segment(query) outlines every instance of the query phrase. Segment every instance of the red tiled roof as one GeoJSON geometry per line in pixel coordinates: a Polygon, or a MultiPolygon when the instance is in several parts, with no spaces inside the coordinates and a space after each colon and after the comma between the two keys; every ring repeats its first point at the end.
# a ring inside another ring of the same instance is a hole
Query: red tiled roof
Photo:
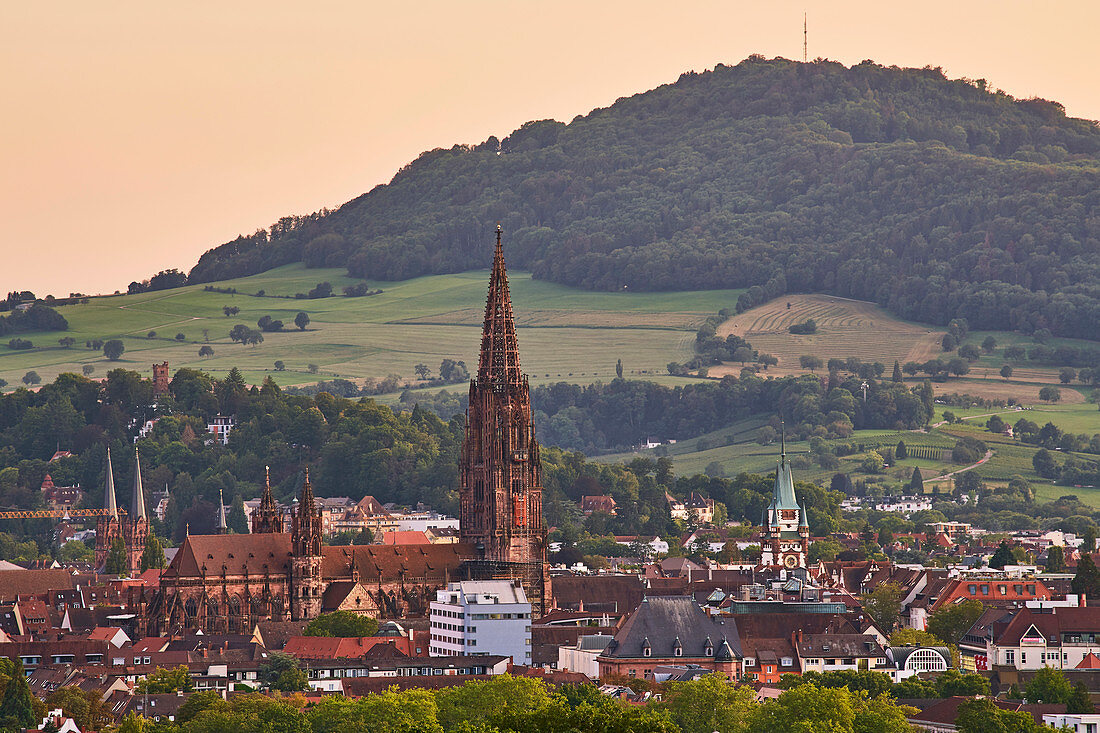
{"type": "Polygon", "coordinates": [[[1100,658],[1094,653],[1090,651],[1085,656],[1079,664],[1074,668],[1079,669],[1100,669],[1100,658]]]}
{"type": "Polygon", "coordinates": [[[234,535],[188,535],[163,575],[167,577],[181,576],[190,577],[201,575],[204,567],[208,573],[220,573],[224,565],[228,574],[241,574],[246,568],[250,575],[283,575],[290,571],[291,537],[290,533],[261,533],[234,535]]]}
{"type": "Polygon", "coordinates": [[[351,576],[353,568],[360,573],[360,582],[364,584],[421,578],[441,580],[456,578],[456,574],[463,562],[473,558],[475,554],[472,546],[463,544],[426,544],[422,545],[395,545],[323,546],[322,574],[326,578],[346,578],[351,576]]]}
{"type": "Polygon", "coordinates": [[[429,540],[423,531],[403,530],[395,530],[393,531],[387,531],[382,534],[382,545],[417,545],[430,544],[429,540]]]}
{"type": "Polygon", "coordinates": [[[318,659],[348,659],[361,658],[376,647],[383,647],[385,656],[392,657],[402,655],[412,655],[410,640],[406,637],[354,637],[350,638],[297,636],[288,640],[283,651],[299,658],[318,659]]]}

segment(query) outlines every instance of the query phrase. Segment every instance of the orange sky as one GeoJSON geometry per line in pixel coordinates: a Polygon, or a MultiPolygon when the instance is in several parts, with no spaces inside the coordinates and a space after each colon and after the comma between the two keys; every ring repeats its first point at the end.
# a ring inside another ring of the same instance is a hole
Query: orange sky
{"type": "Polygon", "coordinates": [[[59,2],[5,3],[0,21],[0,290],[108,292],[167,267],[189,268],[204,250],[290,214],[336,206],[384,181],[423,150],[504,135],[527,120],[551,117],[565,121],[624,96],[675,80],[682,71],[736,63],[751,53],[800,59],[802,11],[809,10],[810,57],[822,56],[849,64],[865,59],[904,66],[940,65],[953,77],[984,78],[1017,97],[1040,96],[1062,102],[1070,115],[1100,120],[1094,33],[1100,22],[1100,4],[1093,0],[1067,2],[963,1],[910,3],[856,2],[537,2],[533,0],[399,3],[343,2],[59,2]]]}

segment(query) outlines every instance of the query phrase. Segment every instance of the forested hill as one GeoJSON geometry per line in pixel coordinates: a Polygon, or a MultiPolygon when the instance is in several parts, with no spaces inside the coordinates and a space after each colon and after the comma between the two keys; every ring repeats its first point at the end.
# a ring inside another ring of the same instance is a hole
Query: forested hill
{"type": "Polygon", "coordinates": [[[552,281],[591,288],[646,290],[764,286],[770,295],[794,291],[821,292],[876,301],[903,317],[940,324],[962,316],[978,329],[1049,329],[1057,334],[1100,339],[1100,130],[1094,122],[1067,118],[1060,104],[1041,100],[1018,101],[975,80],[948,80],[939,69],[886,68],[867,62],[848,68],[825,60],[808,64],[751,57],[737,66],[683,75],[677,82],[620,101],[565,124],[553,121],[530,122],[504,139],[426,152],[385,184],[333,211],[283,220],[270,229],[206,252],[189,276],[196,283],[253,273],[301,259],[311,266],[346,266],[354,276],[389,280],[489,266],[491,223],[501,221],[506,229],[509,263],[552,281]]]}

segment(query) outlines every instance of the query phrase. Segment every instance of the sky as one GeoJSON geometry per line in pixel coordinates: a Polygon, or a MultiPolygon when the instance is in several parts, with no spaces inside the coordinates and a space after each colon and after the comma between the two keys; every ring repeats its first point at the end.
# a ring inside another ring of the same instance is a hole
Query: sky
{"type": "Polygon", "coordinates": [[[189,0],[184,3],[55,1],[0,4],[0,291],[33,289],[38,295],[112,292],[169,267],[189,270],[203,251],[290,215],[335,207],[385,181],[424,150],[504,136],[530,119],[566,120],[719,63],[736,64],[751,53],[801,59],[803,11],[808,15],[809,58],[822,57],[850,64],[866,59],[897,66],[941,66],[950,77],[980,78],[1018,98],[1037,96],[1062,102],[1070,116],[1100,119],[1094,32],[1100,24],[1100,4],[1092,0],[1049,2],[962,0],[909,3],[861,2],[706,2],[478,0],[412,3],[189,0]]]}

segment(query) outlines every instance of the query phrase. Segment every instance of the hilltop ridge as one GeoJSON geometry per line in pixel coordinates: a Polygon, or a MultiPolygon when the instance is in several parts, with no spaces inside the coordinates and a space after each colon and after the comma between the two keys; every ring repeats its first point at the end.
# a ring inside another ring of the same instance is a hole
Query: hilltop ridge
{"type": "Polygon", "coordinates": [[[332,211],[284,219],[271,228],[207,251],[188,275],[192,284],[248,275],[299,260],[312,267],[346,267],[351,276],[390,280],[487,267],[489,222],[502,221],[507,231],[509,262],[541,279],[597,290],[664,290],[756,286],[757,301],[786,292],[821,292],[877,302],[902,317],[939,324],[964,316],[974,328],[1034,331],[1100,339],[1100,130],[1094,122],[1069,118],[1055,101],[1014,99],[979,80],[949,80],[939,68],[911,69],[819,61],[807,64],[752,56],[738,65],[682,75],[676,82],[629,97],[566,123],[549,120],[530,122],[503,139],[425,152],[386,183],[332,211]]]}

